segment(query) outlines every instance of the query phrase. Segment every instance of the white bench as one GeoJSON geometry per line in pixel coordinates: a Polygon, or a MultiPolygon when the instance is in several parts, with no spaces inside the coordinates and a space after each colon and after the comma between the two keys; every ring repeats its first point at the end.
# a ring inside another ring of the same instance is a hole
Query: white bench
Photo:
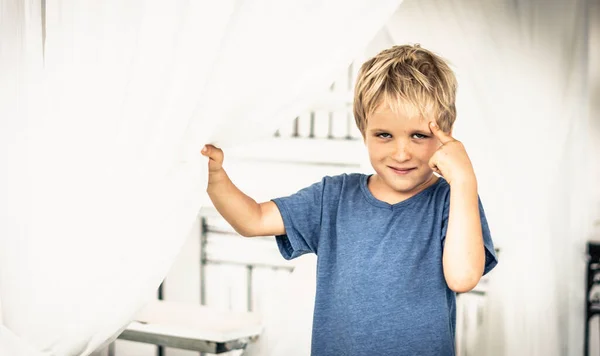
{"type": "Polygon", "coordinates": [[[147,343],[163,346],[216,354],[234,350],[245,349],[247,345],[259,336],[263,328],[260,316],[256,313],[244,312],[219,311],[212,308],[190,303],[179,303],[163,301],[153,301],[142,310],[118,338],[125,340],[147,343]]]}

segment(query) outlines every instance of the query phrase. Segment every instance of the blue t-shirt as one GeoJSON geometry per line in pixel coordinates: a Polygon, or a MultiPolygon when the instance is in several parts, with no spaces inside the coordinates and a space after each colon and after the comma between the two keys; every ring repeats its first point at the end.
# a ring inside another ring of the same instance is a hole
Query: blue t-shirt
{"type": "MultiPolygon", "coordinates": [[[[369,176],[361,174],[345,174],[327,178],[288,197],[273,199],[280,211],[285,225],[286,235],[276,237],[280,252],[288,260],[310,252],[317,254],[317,287],[314,313],[311,352],[312,356],[373,355],[454,355],[454,342],[456,318],[455,293],[447,287],[443,274],[442,255],[449,210],[450,188],[447,182],[441,178],[431,186],[406,200],[392,205],[374,198],[367,186],[369,176]]],[[[484,212],[480,202],[480,211],[486,255],[485,275],[496,265],[497,261],[484,212]]]]}

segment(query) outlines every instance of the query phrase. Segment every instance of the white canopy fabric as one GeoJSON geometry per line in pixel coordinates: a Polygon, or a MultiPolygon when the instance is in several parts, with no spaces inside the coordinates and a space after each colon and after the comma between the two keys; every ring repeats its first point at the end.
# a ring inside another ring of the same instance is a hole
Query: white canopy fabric
{"type": "Polygon", "coordinates": [[[198,153],[204,143],[213,142],[226,147],[272,134],[274,121],[291,120],[322,93],[393,14],[401,0],[303,1],[232,0],[228,1],[76,1],[1,0],[0,5],[0,185],[0,299],[2,303],[2,325],[0,329],[0,355],[87,355],[115,337],[161,282],[180,249],[202,203],[206,183],[204,159],[198,153]]]}

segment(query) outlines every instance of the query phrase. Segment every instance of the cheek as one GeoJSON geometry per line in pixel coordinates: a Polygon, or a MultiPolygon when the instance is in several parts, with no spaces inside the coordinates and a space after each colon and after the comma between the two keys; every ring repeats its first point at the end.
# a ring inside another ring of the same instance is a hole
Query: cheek
{"type": "Polygon", "coordinates": [[[429,161],[430,158],[434,155],[437,150],[438,146],[437,145],[432,143],[432,144],[423,145],[419,147],[418,154],[419,158],[423,161],[429,161]]]}
{"type": "Polygon", "coordinates": [[[369,157],[373,159],[376,158],[380,157],[385,154],[385,147],[376,143],[372,142],[367,142],[367,145],[366,145],[368,152],[369,157]]]}

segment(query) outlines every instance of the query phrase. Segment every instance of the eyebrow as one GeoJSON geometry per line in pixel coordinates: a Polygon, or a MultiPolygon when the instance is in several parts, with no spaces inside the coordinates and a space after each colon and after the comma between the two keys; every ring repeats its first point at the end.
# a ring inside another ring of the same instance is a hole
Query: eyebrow
{"type": "Polygon", "coordinates": [[[425,135],[431,135],[432,133],[431,131],[421,130],[422,129],[418,129],[413,131],[416,133],[417,133],[425,135]]]}
{"type": "MultiPolygon", "coordinates": [[[[414,133],[424,134],[426,135],[430,135],[433,134],[429,131],[421,129],[413,129],[409,131],[411,131],[414,133]]],[[[391,132],[391,130],[378,128],[372,128],[374,129],[370,129],[369,132],[391,132]]]]}

